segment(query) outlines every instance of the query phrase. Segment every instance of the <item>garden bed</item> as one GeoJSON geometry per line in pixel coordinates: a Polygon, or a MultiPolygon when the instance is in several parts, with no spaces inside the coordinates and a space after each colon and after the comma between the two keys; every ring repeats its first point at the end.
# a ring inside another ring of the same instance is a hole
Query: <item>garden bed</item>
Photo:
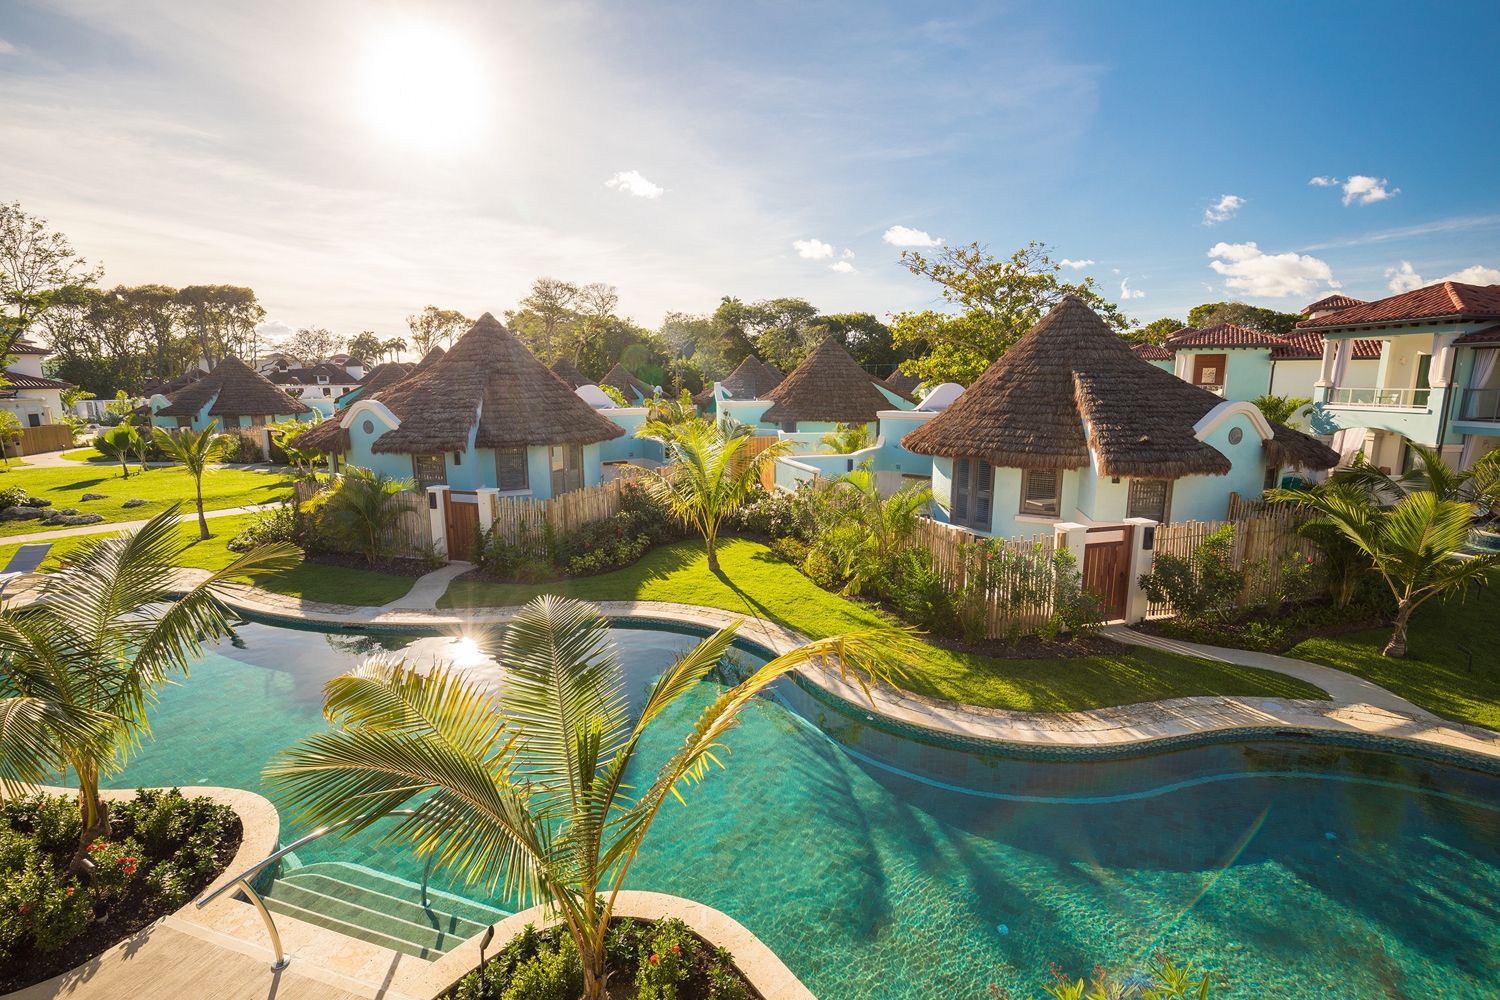
{"type": "Polygon", "coordinates": [[[188,799],[176,791],[140,790],[133,800],[112,802],[110,837],[91,845],[89,853],[94,870],[88,881],[70,874],[67,867],[77,846],[80,824],[77,801],[71,796],[39,795],[11,800],[0,807],[0,994],[19,989],[79,966],[158,919],[174,912],[209,885],[232,861],[242,838],[241,823],[234,810],[205,798],[188,799]]]}
{"type": "Polygon", "coordinates": [[[418,578],[432,571],[434,567],[430,560],[402,557],[387,557],[372,563],[359,554],[322,551],[306,553],[305,564],[343,568],[410,578],[418,578]]]}
{"type": "Polygon", "coordinates": [[[1342,610],[1334,608],[1325,598],[1274,609],[1259,607],[1239,612],[1222,620],[1194,622],[1177,617],[1146,620],[1131,627],[1146,634],[1188,642],[1274,653],[1285,653],[1306,640],[1321,637],[1335,637],[1375,628],[1389,627],[1391,616],[1388,609],[1371,600],[1359,601],[1342,610]]]}
{"type": "MultiPolygon", "coordinates": [[[[613,919],[605,942],[611,969],[610,996],[615,1000],[643,997],[683,1000],[761,1000],[761,996],[742,974],[727,951],[707,943],[678,919],[652,921],[626,917],[613,919]]],[[[484,965],[482,977],[479,970],[470,973],[442,994],[443,1000],[528,1000],[535,997],[576,997],[582,990],[582,976],[576,949],[564,926],[539,931],[529,924],[484,965]]]]}

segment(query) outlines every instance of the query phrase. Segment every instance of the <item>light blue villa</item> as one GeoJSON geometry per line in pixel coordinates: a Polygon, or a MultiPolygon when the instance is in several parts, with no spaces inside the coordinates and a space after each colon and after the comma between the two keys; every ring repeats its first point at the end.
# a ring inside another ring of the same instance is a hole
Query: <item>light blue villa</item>
{"type": "Polygon", "coordinates": [[[1410,443],[1438,448],[1451,465],[1464,470],[1500,444],[1500,285],[1484,286],[1447,281],[1368,303],[1357,302],[1312,316],[1298,325],[1300,330],[1323,336],[1324,348],[1315,389],[1320,404],[1317,430],[1333,435],[1333,445],[1345,463],[1361,450],[1373,464],[1399,474],[1416,461],[1410,443]],[[1374,371],[1356,367],[1357,344],[1370,339],[1384,346],[1374,371]]]}
{"type": "Polygon", "coordinates": [[[236,357],[230,356],[223,360],[209,372],[184,384],[169,394],[152,396],[147,404],[153,426],[168,428],[191,428],[200,430],[216,422],[220,429],[253,428],[290,420],[315,420],[315,410],[286,393],[236,357]]]}
{"type": "Polygon", "coordinates": [[[1192,385],[1139,357],[1082,301],[1070,296],[1002,356],[961,397],[901,440],[903,450],[932,458],[932,488],[944,519],[975,534],[1000,537],[1053,536],[1061,525],[1084,529],[1142,521],[1212,520],[1225,518],[1231,492],[1254,499],[1288,468],[1327,469],[1338,456],[1314,438],[1266,420],[1256,407],[1192,385]]]}

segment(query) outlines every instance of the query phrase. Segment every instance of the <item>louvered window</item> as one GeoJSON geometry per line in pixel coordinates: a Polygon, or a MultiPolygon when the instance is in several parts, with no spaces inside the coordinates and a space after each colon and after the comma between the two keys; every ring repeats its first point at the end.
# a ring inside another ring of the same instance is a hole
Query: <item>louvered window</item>
{"type": "Polygon", "coordinates": [[[952,522],[987,532],[992,529],[993,505],[993,467],[987,462],[977,459],[961,458],[954,460],[951,512],[952,522]]]}
{"type": "Polygon", "coordinates": [[[497,486],[499,490],[509,492],[526,491],[529,487],[529,482],[526,447],[501,448],[496,450],[497,486]]]}
{"type": "Polygon", "coordinates": [[[423,488],[446,483],[446,472],[444,456],[440,454],[412,455],[414,477],[419,486],[423,488]]]}
{"type": "Polygon", "coordinates": [[[1022,477],[1020,513],[1024,515],[1056,517],[1060,511],[1061,473],[1055,470],[1023,470],[1022,477]]]}
{"type": "Polygon", "coordinates": [[[1148,518],[1161,523],[1166,523],[1168,518],[1171,482],[1167,480],[1132,479],[1129,486],[1126,516],[1148,518]]]}

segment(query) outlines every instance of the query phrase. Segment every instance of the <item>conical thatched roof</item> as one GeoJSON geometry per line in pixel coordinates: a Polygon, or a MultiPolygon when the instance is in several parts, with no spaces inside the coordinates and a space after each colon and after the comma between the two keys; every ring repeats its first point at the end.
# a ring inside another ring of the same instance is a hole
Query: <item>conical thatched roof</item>
{"type": "Polygon", "coordinates": [[[563,357],[554,363],[550,370],[570,386],[572,390],[586,384],[590,384],[588,379],[584,376],[570,359],[563,357]]]}
{"type": "MultiPolygon", "coordinates": [[[[1232,466],[1227,456],[1195,437],[1194,424],[1224,400],[1136,357],[1128,345],[1077,297],[1068,296],[989,368],[952,406],[903,438],[902,447],[920,454],[981,458],[996,466],[1029,469],[1077,469],[1089,466],[1089,447],[1094,448],[1102,475],[1173,479],[1192,474],[1226,474],[1232,466]]],[[[1332,467],[1339,456],[1318,441],[1274,424],[1275,439],[1267,444],[1267,453],[1296,454],[1298,464],[1316,468],[1332,467]]]]}
{"type": "Polygon", "coordinates": [[[156,412],[161,416],[184,417],[196,415],[207,401],[213,400],[207,414],[217,417],[296,415],[311,412],[309,407],[288,395],[263,376],[235,357],[231,356],[221,361],[213,370],[168,396],[169,405],[156,412]]]}
{"type": "Polygon", "coordinates": [[[908,397],[913,396],[921,386],[921,379],[917,376],[905,374],[898,368],[883,381],[887,387],[896,392],[908,397]]]}
{"type": "Polygon", "coordinates": [[[391,362],[378,365],[365,376],[356,392],[365,397],[370,397],[375,393],[408,377],[415,369],[414,364],[402,362],[391,362]]]}
{"type": "MultiPolygon", "coordinates": [[[[748,354],[729,376],[720,381],[733,400],[762,398],[783,381],[784,377],[754,356],[748,354]]],[[[707,406],[713,400],[713,385],[711,384],[693,399],[698,406],[707,406]]]]}
{"type": "Polygon", "coordinates": [[[298,435],[295,441],[295,447],[300,450],[316,452],[326,455],[345,451],[348,447],[348,433],[341,425],[339,417],[324,420],[298,435]]]}
{"type": "Polygon", "coordinates": [[[638,378],[617,362],[597,384],[610,386],[621,392],[628,404],[638,397],[641,401],[651,399],[655,394],[655,389],[638,378]]]}
{"type": "Polygon", "coordinates": [[[772,405],[761,417],[769,422],[808,421],[847,423],[867,423],[875,421],[879,411],[893,408],[890,400],[877,389],[872,378],[834,337],[830,336],[812,352],[802,364],[763,398],[772,400],[772,405]]]}
{"type": "Polygon", "coordinates": [[[414,371],[422,370],[428,367],[445,356],[445,352],[443,348],[439,346],[433,346],[416,364],[414,371]]]}
{"type": "Polygon", "coordinates": [[[468,448],[470,430],[478,423],[475,447],[483,448],[554,444],[590,444],[623,435],[623,428],[596,412],[544,366],[519,340],[487,312],[441,357],[372,397],[386,406],[402,421],[400,426],[377,439],[372,447],[375,452],[421,454],[468,448]]]}

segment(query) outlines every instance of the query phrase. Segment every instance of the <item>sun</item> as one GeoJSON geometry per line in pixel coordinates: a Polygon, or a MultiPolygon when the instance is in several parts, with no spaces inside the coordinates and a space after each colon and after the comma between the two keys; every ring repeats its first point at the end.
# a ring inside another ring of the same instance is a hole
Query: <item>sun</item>
{"type": "Polygon", "coordinates": [[[458,33],[437,24],[413,21],[392,25],[369,39],[364,55],[359,86],[361,118],[385,140],[415,150],[441,151],[465,146],[482,130],[487,109],[486,77],[474,47],[458,33]]]}

